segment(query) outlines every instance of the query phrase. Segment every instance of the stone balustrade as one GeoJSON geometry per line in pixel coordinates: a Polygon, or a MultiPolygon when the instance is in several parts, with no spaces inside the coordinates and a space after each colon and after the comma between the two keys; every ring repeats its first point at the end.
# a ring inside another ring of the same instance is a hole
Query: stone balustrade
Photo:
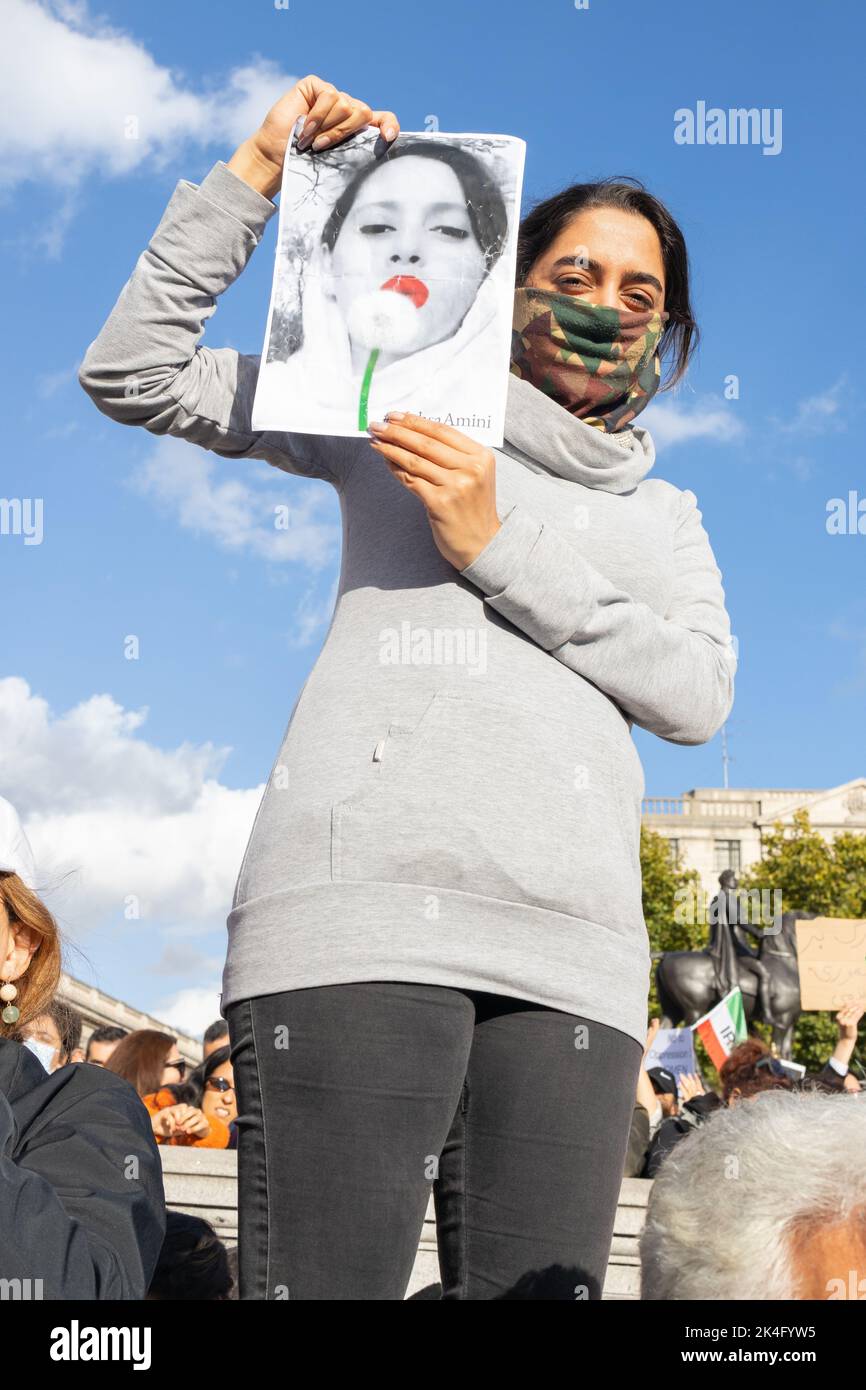
{"type": "Polygon", "coordinates": [[[697,820],[720,820],[753,821],[761,817],[761,803],[756,800],[732,801],[705,801],[680,797],[647,797],[642,800],[642,814],[646,816],[660,816],[686,818],[697,820]]]}

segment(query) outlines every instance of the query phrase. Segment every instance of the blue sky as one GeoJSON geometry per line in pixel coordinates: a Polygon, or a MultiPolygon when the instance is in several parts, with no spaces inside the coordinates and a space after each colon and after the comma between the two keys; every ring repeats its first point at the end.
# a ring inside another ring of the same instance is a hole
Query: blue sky
{"type": "MultiPolygon", "coordinates": [[[[441,0],[434,6],[330,4],[187,0],[181,5],[7,3],[6,87],[15,115],[0,140],[7,418],[0,497],[43,499],[42,544],[0,533],[5,662],[0,670],[0,789],[22,813],[63,925],[88,958],[69,961],[75,973],[186,1028],[202,1027],[215,1011],[224,944],[224,917],[246,833],[289,715],[327,629],[339,551],[338,507],[330,489],[257,465],[230,463],[103,419],[77,386],[76,365],[102,324],[180,177],[198,181],[253,128],[282,87],[310,71],[399,116],[404,129],[511,132],[527,140],[524,206],[568,183],[603,174],[634,173],[671,207],[689,242],[703,346],[684,387],[645,413],[658,447],[655,474],[696,492],[721,570],[741,657],[736,702],[729,728],[732,786],[828,787],[866,774],[866,471],[856,415],[863,372],[852,349],[861,340],[863,191],[853,174],[863,140],[861,6],[840,0],[832,26],[819,6],[795,0],[696,7],[691,0],[593,0],[581,11],[568,0],[483,5],[441,0]],[[697,106],[781,110],[781,147],[676,143],[676,111],[697,106]],[[863,534],[827,535],[827,503],[852,491],[864,504],[863,534]],[[275,500],[291,505],[294,525],[277,550],[270,521],[275,500]],[[124,658],[127,636],[139,638],[139,659],[124,658]],[[739,378],[739,400],[724,398],[729,376],[739,378]]],[[[266,319],[276,220],[242,279],[225,297],[205,341],[258,352],[266,319]]],[[[637,731],[651,796],[722,783],[721,742],[681,749],[637,731]]]]}

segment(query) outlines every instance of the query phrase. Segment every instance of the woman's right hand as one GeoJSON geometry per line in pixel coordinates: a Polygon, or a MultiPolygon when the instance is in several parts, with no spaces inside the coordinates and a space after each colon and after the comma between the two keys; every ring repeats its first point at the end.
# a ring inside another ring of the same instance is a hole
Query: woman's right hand
{"type": "Polygon", "coordinates": [[[684,1104],[698,1097],[706,1094],[702,1081],[698,1073],[691,1074],[683,1073],[679,1077],[680,1087],[680,1100],[684,1104]]]}
{"type": "Polygon", "coordinates": [[[178,1134],[192,1135],[197,1138],[206,1137],[210,1128],[207,1118],[200,1109],[186,1104],[178,1104],[164,1108],[152,1117],[152,1127],[155,1135],[164,1139],[168,1139],[178,1134]]]}
{"type": "Polygon", "coordinates": [[[151,1115],[151,1121],[153,1134],[158,1138],[167,1139],[171,1137],[174,1131],[173,1117],[171,1112],[176,1107],[167,1107],[151,1115]]]}
{"type": "Polygon", "coordinates": [[[302,116],[306,117],[298,142],[298,150],[309,148],[320,149],[336,145],[364,127],[371,125],[379,128],[383,137],[390,143],[399,132],[399,124],[393,112],[371,109],[367,104],[336,89],[333,85],[314,75],[309,75],[301,80],[280,98],[267,114],[258,130],[241,145],[228,163],[229,168],[257,191],[270,199],[279,191],[288,141],[296,120],[302,116]]]}

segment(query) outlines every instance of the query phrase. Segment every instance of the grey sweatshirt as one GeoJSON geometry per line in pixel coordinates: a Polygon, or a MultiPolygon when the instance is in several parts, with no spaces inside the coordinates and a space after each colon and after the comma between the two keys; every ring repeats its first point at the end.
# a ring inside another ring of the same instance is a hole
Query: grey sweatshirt
{"type": "Polygon", "coordinates": [[[199,186],[182,180],[80,371],[81,384],[102,411],[119,422],[179,436],[231,459],[254,458],[335,486],[341,505],[343,536],[340,588],[324,646],[299,695],[260,803],[229,913],[222,1004],[283,990],[381,978],[501,992],[601,1022],[645,1042],[650,959],[642,908],[639,841],[643,772],[630,732],[634,723],[673,743],[699,744],[713,737],[731,709],[736,664],[721,579],[693,492],[648,476],[655,459],[650,434],[638,426],[609,436],[575,418],[528,383],[510,376],[505,443],[495,454],[499,530],[474,562],[459,573],[437,550],[423,504],[397,481],[366,440],[251,431],[250,421],[259,357],[197,346],[218,297],[239,276],[276,208],[218,162],[199,186]]]}

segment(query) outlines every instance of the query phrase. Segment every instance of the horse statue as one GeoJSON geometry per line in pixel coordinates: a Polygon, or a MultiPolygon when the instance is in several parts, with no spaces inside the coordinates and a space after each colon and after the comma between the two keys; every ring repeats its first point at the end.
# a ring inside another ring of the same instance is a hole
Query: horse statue
{"type": "MultiPolygon", "coordinates": [[[[664,1027],[690,1026],[713,1008],[730,988],[738,984],[742,994],[747,1025],[760,1021],[772,1026],[772,1048],[777,1057],[790,1058],[794,1031],[801,1009],[795,923],[799,919],[813,919],[818,913],[802,911],[787,911],[774,916],[772,929],[753,933],[760,939],[755,957],[763,968],[758,974],[746,955],[729,956],[727,977],[720,981],[718,956],[714,945],[701,950],[663,952],[657,957],[656,980],[664,1027]]],[[[719,933],[728,931],[726,921],[719,926],[719,933]]]]}

